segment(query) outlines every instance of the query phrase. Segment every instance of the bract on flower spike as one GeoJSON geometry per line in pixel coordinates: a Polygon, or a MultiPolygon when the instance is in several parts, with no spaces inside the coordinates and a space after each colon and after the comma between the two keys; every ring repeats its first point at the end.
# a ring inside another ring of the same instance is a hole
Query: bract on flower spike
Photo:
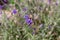
{"type": "Polygon", "coordinates": [[[56,1],[56,5],[60,4],[59,3],[59,1],[56,1]]]}
{"type": "Polygon", "coordinates": [[[49,4],[51,3],[51,0],[48,0],[49,4]]]}

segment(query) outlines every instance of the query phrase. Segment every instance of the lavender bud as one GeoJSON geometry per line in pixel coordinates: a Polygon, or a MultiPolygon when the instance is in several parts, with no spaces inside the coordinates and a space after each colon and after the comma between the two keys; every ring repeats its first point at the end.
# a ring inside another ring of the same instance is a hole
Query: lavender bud
{"type": "Polygon", "coordinates": [[[26,11],[28,9],[25,7],[24,6],[23,11],[26,11]]]}

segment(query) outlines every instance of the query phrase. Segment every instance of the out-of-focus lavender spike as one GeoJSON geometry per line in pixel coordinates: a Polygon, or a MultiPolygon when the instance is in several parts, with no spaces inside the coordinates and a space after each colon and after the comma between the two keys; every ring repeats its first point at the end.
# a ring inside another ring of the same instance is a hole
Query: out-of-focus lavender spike
{"type": "Polygon", "coordinates": [[[4,2],[7,2],[7,0],[4,0],[4,2]]]}
{"type": "Polygon", "coordinates": [[[49,24],[48,29],[51,29],[52,26],[50,25],[49,24]]]}
{"type": "Polygon", "coordinates": [[[51,0],[48,0],[49,5],[51,2],[51,0]]]}
{"type": "Polygon", "coordinates": [[[2,14],[2,11],[0,11],[0,14],[2,14]]]}
{"type": "Polygon", "coordinates": [[[8,0],[3,0],[3,1],[6,5],[8,2],[8,0]]]}
{"type": "Polygon", "coordinates": [[[36,30],[36,28],[32,28],[35,30],[36,30]]]}
{"type": "Polygon", "coordinates": [[[0,5],[0,9],[4,8],[2,7],[4,6],[0,5]]]}
{"type": "Polygon", "coordinates": [[[60,4],[59,3],[59,1],[56,1],[56,5],[60,4]]]}

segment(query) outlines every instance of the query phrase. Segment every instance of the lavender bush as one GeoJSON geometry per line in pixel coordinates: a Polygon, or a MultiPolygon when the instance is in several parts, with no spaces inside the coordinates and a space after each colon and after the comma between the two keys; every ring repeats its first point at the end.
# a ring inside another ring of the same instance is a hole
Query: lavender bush
{"type": "Polygon", "coordinates": [[[0,40],[60,40],[60,0],[1,0],[0,3],[0,40]]]}

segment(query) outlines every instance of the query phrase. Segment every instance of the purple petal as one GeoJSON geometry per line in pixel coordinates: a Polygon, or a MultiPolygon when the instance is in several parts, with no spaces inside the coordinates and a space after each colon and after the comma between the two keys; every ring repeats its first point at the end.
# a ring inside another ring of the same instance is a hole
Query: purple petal
{"type": "Polygon", "coordinates": [[[15,14],[17,13],[16,9],[14,9],[12,13],[15,14]]]}

